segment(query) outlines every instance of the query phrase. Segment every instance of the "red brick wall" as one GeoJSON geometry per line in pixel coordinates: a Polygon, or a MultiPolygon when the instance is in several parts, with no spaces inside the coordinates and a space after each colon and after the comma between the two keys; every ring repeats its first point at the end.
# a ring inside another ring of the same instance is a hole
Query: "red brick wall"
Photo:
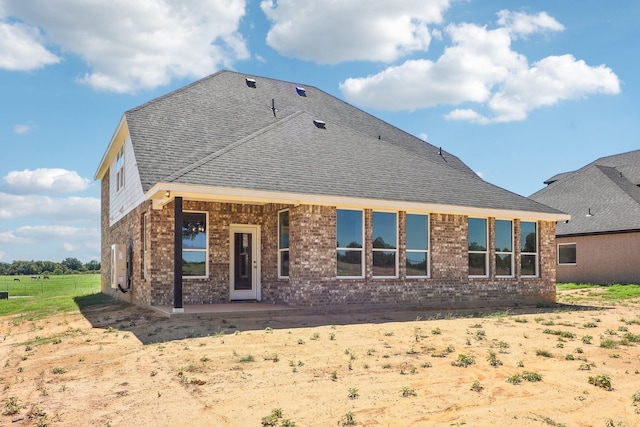
{"type": "MultiPolygon", "coordinates": [[[[231,224],[255,224],[261,226],[261,288],[263,301],[305,306],[365,305],[445,308],[458,307],[511,306],[555,301],[555,221],[538,222],[540,276],[536,278],[521,278],[519,264],[519,220],[514,221],[515,276],[511,278],[495,278],[494,218],[489,218],[489,278],[468,278],[467,217],[463,215],[430,214],[430,236],[431,278],[409,279],[405,277],[405,212],[399,212],[398,278],[373,279],[372,274],[372,210],[364,209],[365,233],[365,279],[336,279],[336,208],[321,206],[254,205],[185,201],[183,210],[208,212],[209,252],[209,278],[183,280],[183,301],[184,305],[222,302],[229,301],[229,228],[231,224]],[[278,211],[287,208],[290,212],[290,279],[279,279],[277,267],[278,245],[278,211]]],[[[112,227],[108,225],[108,180],[102,180],[102,267],[103,291],[141,306],[173,304],[173,202],[159,210],[152,209],[150,203],[143,204],[112,227]],[[109,286],[111,243],[126,243],[133,241],[133,289],[128,293],[114,292],[109,286]],[[141,244],[142,216],[146,212],[148,216],[150,253],[147,261],[148,280],[142,280],[142,251],[141,244]]]]}

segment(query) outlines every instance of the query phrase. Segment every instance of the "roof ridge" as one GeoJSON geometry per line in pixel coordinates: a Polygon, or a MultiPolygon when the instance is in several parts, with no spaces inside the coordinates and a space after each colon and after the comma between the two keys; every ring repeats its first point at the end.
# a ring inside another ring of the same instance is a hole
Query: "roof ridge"
{"type": "Polygon", "coordinates": [[[183,168],[164,178],[164,181],[170,182],[195,169],[211,160],[221,156],[237,147],[242,145],[260,135],[289,121],[306,112],[304,111],[297,111],[269,125],[262,128],[251,134],[244,137],[239,140],[228,145],[208,155],[201,158],[197,161],[183,168]]]}
{"type": "Polygon", "coordinates": [[[613,184],[617,187],[629,198],[633,200],[636,204],[640,205],[640,189],[622,174],[616,167],[600,165],[593,165],[600,170],[605,176],[611,180],[613,184]],[[632,194],[630,190],[632,190],[638,194],[632,194]],[[613,174],[610,172],[614,172],[613,174]]]}
{"type": "Polygon", "coordinates": [[[231,72],[223,69],[197,80],[190,83],[186,85],[171,91],[165,94],[155,98],[142,104],[125,111],[125,115],[130,112],[138,111],[150,105],[152,105],[178,93],[184,92],[184,91],[213,78],[221,74],[231,72]]]}

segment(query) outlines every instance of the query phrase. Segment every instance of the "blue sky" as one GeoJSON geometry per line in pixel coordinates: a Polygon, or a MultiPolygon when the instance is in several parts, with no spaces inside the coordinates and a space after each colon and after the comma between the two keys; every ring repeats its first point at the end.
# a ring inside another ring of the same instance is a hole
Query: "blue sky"
{"type": "Polygon", "coordinates": [[[0,0],[0,262],[19,260],[61,260],[72,256],[84,262],[100,259],[100,185],[93,178],[100,159],[124,111],[223,68],[316,86],[460,157],[485,180],[526,197],[541,188],[544,180],[559,172],[576,169],[599,157],[637,149],[640,130],[640,74],[637,70],[640,53],[640,2],[633,0],[541,0],[531,1],[509,0],[266,0],[262,1],[216,0],[0,0]]]}

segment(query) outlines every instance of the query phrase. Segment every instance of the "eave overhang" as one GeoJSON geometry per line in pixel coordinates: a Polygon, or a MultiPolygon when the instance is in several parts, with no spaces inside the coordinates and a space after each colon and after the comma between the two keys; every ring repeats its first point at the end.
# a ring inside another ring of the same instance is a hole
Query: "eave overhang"
{"type": "Polygon", "coordinates": [[[94,178],[96,180],[101,180],[104,176],[116,156],[117,152],[128,137],[129,135],[129,131],[125,116],[123,115],[120,120],[116,129],[103,156],[95,173],[94,178]]]}
{"type": "Polygon", "coordinates": [[[165,205],[171,203],[175,197],[179,196],[186,200],[230,203],[263,204],[275,203],[279,204],[333,206],[358,209],[369,208],[385,210],[401,210],[413,212],[417,212],[503,218],[515,218],[526,220],[567,221],[572,217],[568,214],[502,209],[496,209],[476,207],[377,199],[281,192],[235,188],[208,186],[201,186],[172,183],[157,183],[145,195],[146,199],[152,201],[154,209],[161,209],[165,205]]]}

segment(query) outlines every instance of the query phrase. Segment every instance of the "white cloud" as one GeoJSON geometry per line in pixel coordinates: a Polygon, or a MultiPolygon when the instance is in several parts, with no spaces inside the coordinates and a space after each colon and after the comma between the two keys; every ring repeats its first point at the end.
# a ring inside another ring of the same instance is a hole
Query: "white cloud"
{"type": "Polygon", "coordinates": [[[141,88],[152,88],[169,83],[172,78],[201,77],[214,71],[221,66],[230,66],[234,61],[249,58],[245,42],[237,31],[240,20],[245,12],[245,0],[205,1],[196,0],[113,0],[104,2],[80,0],[53,0],[34,2],[11,2],[0,0],[0,5],[4,5],[7,16],[41,28],[49,43],[57,45],[64,51],[79,55],[93,70],[78,78],[79,81],[101,90],[120,92],[133,92],[141,88]]]}
{"type": "Polygon", "coordinates": [[[512,38],[537,32],[558,31],[564,27],[544,12],[536,15],[500,11],[500,22],[508,27],[492,29],[468,23],[447,26],[446,33],[453,42],[436,61],[424,59],[413,59],[396,66],[391,66],[377,74],[364,77],[347,79],[339,85],[347,100],[364,106],[387,110],[412,110],[440,105],[459,105],[465,103],[474,103],[489,110],[489,114],[481,114],[473,108],[457,108],[445,115],[445,119],[469,121],[482,124],[523,120],[534,109],[553,105],[563,100],[577,99],[596,93],[613,94],[620,93],[620,82],[611,69],[603,65],[590,66],[570,55],[546,57],[530,66],[526,57],[511,48],[512,38]]]}
{"type": "Polygon", "coordinates": [[[506,29],[516,37],[520,35],[526,36],[533,33],[549,31],[564,31],[564,26],[545,12],[541,12],[536,15],[531,15],[520,12],[513,12],[506,10],[502,10],[498,12],[498,24],[506,29]]]}
{"type": "Polygon", "coordinates": [[[22,171],[11,171],[3,178],[8,183],[10,191],[24,194],[31,193],[49,192],[60,193],[86,190],[89,186],[90,180],[79,176],[77,172],[56,168],[50,169],[41,168],[33,170],[26,169],[22,171]]]}
{"type": "Polygon", "coordinates": [[[15,133],[20,134],[24,134],[28,133],[33,129],[33,125],[31,124],[16,124],[13,129],[15,133]]]}
{"type": "Polygon", "coordinates": [[[61,59],[41,45],[41,35],[38,29],[34,27],[20,23],[12,23],[0,21],[0,69],[4,69],[12,71],[22,71],[38,69],[48,65],[59,63],[61,59]]]}
{"type": "Polygon", "coordinates": [[[366,0],[333,1],[329,0],[310,1],[304,0],[263,0],[260,7],[273,24],[267,36],[267,43],[282,55],[327,64],[335,64],[340,62],[361,60],[391,62],[409,53],[428,50],[432,35],[426,25],[442,22],[443,14],[449,7],[450,0],[398,0],[391,2],[373,2],[366,0]]]}
{"type": "Polygon", "coordinates": [[[16,195],[0,193],[0,198],[3,202],[0,206],[0,219],[33,218],[41,218],[50,221],[76,221],[95,222],[99,221],[100,215],[100,201],[98,198],[82,197],[54,198],[40,195],[16,195]]]}
{"type": "Polygon", "coordinates": [[[578,99],[590,94],[602,93],[607,94],[616,94],[620,92],[619,80],[611,69],[602,65],[594,67],[588,66],[583,60],[576,60],[571,54],[561,56],[550,56],[536,63],[530,68],[513,73],[505,82],[502,88],[494,94],[488,104],[494,115],[493,121],[506,121],[523,120],[531,110],[542,107],[554,105],[563,100],[578,99]]]}

